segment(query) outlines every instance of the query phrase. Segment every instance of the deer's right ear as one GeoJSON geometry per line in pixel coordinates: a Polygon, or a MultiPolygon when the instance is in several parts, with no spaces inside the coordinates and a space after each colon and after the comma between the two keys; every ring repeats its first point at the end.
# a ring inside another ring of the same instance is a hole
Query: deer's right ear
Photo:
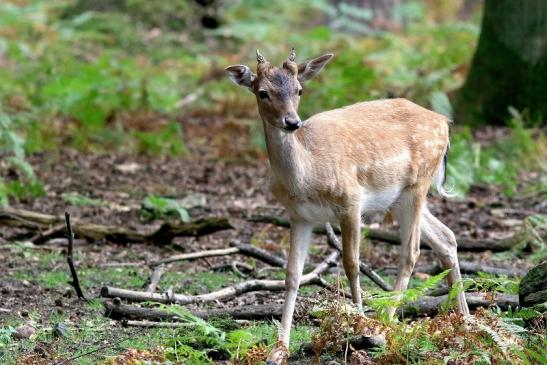
{"type": "Polygon", "coordinates": [[[257,76],[250,70],[250,68],[244,65],[233,65],[226,68],[225,70],[228,76],[235,84],[249,88],[251,88],[252,83],[257,76]]]}

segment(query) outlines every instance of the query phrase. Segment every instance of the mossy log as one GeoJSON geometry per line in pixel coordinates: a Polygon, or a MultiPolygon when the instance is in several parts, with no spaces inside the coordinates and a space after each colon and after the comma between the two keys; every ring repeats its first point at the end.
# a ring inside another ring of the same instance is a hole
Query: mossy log
{"type": "Polygon", "coordinates": [[[530,307],[539,304],[547,303],[547,261],[545,261],[530,270],[520,282],[519,291],[519,304],[524,307],[530,307]]]}
{"type": "MultiPolygon", "coordinates": [[[[213,233],[220,230],[231,229],[233,227],[227,218],[219,217],[210,217],[197,219],[186,223],[164,223],[159,229],[149,232],[144,232],[133,230],[118,226],[102,225],[90,223],[79,220],[73,220],[73,229],[76,237],[94,241],[104,239],[111,242],[130,243],[152,242],[156,244],[167,244],[171,242],[173,238],[180,236],[194,236],[196,237],[213,233]]],[[[52,226],[64,222],[64,217],[46,214],[20,209],[5,207],[0,209],[0,225],[19,227],[41,231],[43,229],[47,230],[52,226]]],[[[60,237],[64,236],[64,231],[59,230],[54,234],[60,237]]]]}

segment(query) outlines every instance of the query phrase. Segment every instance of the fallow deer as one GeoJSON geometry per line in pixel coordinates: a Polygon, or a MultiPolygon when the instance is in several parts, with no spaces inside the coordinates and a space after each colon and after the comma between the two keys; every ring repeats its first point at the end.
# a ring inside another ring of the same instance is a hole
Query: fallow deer
{"type": "MultiPolygon", "coordinates": [[[[271,187],[274,195],[286,208],[290,216],[290,246],[286,276],[286,292],[278,341],[268,358],[267,364],[281,364],[287,361],[290,329],[300,280],[314,224],[337,221],[341,226],[343,249],[342,256],[343,266],[349,281],[353,303],[362,311],[362,305],[359,278],[359,250],[361,217],[372,212],[389,211],[400,224],[401,250],[398,275],[393,289],[397,291],[405,290],[419,254],[421,237],[432,248],[445,268],[450,269],[448,280],[450,286],[461,282],[455,237],[452,231],[431,214],[426,205],[426,196],[433,181],[440,195],[448,195],[443,187],[446,168],[446,158],[449,142],[449,120],[443,116],[404,99],[391,99],[363,102],[317,114],[305,121],[300,120],[298,110],[303,84],[317,75],[332,58],[333,54],[327,54],[300,64],[295,63],[294,48],[281,68],[273,66],[257,51],[257,73],[244,65],[235,65],[225,68],[229,78],[236,84],[247,88],[255,94],[264,129],[269,158],[273,174],[271,187]]],[[[459,289],[457,299],[457,310],[467,316],[469,311],[464,294],[459,289]]],[[[394,316],[395,308],[390,308],[389,315],[394,316]]]]}

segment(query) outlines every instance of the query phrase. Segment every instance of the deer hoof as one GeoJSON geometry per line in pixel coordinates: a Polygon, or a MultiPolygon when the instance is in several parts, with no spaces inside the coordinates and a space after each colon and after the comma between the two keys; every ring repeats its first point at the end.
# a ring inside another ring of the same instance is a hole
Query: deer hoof
{"type": "Polygon", "coordinates": [[[266,365],[283,365],[287,364],[288,359],[289,355],[289,352],[287,347],[283,342],[279,341],[272,350],[269,355],[266,361],[266,365]]]}

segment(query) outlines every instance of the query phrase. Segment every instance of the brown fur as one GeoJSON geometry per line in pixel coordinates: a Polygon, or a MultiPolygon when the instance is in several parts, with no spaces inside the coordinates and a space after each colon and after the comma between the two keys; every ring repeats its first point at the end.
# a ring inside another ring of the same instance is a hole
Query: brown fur
{"type": "MultiPolygon", "coordinates": [[[[257,75],[252,74],[248,67],[240,65],[227,67],[227,71],[234,82],[247,87],[256,95],[259,112],[263,122],[272,172],[272,192],[288,211],[291,217],[291,243],[287,267],[285,302],[277,346],[271,352],[267,364],[281,364],[288,356],[287,347],[296,297],[313,224],[331,221],[339,221],[342,233],[342,262],[351,287],[353,303],[362,310],[359,276],[359,248],[361,215],[370,211],[390,209],[400,224],[401,252],[398,275],[394,288],[397,292],[406,288],[419,253],[421,231],[446,268],[450,268],[449,284],[459,282],[461,278],[457,261],[456,244],[453,233],[429,213],[425,204],[428,189],[442,165],[449,141],[449,124],[445,117],[404,99],[390,99],[364,102],[316,114],[302,124],[298,116],[300,83],[313,78],[333,55],[325,55],[297,66],[289,58],[282,68],[274,68],[259,53],[257,75]],[[294,130],[288,121],[298,121],[298,129],[294,130]],[[267,93],[268,98],[262,98],[261,94],[267,93]]],[[[458,292],[458,310],[465,314],[469,313],[463,292],[458,292]]],[[[394,316],[395,308],[390,308],[389,315],[394,316]]]]}

